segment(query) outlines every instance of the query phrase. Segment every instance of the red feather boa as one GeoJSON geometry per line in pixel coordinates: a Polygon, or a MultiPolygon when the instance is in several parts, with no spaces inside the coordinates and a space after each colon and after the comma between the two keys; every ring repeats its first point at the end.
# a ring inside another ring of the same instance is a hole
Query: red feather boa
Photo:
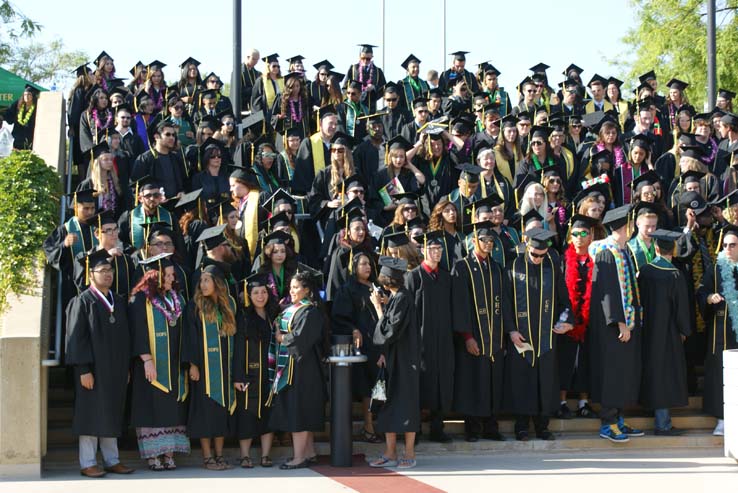
{"type": "Polygon", "coordinates": [[[579,258],[573,245],[571,243],[565,251],[565,280],[568,291],[573,314],[575,318],[574,328],[566,334],[573,339],[579,342],[583,342],[586,330],[589,323],[592,280],[593,261],[590,259],[587,265],[587,279],[584,296],[580,298],[578,293],[577,286],[579,279],[579,258]],[[577,316],[581,312],[581,317],[577,316]]]}

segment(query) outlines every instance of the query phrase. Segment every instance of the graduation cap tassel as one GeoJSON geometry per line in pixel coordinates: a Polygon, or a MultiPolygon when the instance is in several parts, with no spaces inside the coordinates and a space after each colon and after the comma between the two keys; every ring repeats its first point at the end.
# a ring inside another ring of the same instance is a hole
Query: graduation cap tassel
{"type": "Polygon", "coordinates": [[[350,275],[353,274],[353,247],[351,247],[349,253],[348,272],[350,275]]]}
{"type": "Polygon", "coordinates": [[[139,200],[139,183],[137,180],[135,188],[134,207],[138,206],[139,200]]]}
{"type": "Polygon", "coordinates": [[[223,217],[222,208],[222,204],[220,204],[219,207],[219,220],[218,225],[222,225],[223,223],[223,217]]]}
{"type": "Polygon", "coordinates": [[[316,133],[319,132],[320,132],[320,109],[316,110],[316,133]]]}
{"type": "Polygon", "coordinates": [[[88,285],[90,284],[89,277],[89,255],[85,260],[85,284],[88,285]]]}
{"type": "Polygon", "coordinates": [[[255,142],[251,142],[250,145],[251,146],[250,153],[250,164],[253,168],[254,161],[255,149],[255,142]]]}
{"type": "Polygon", "coordinates": [[[243,281],[244,285],[243,290],[244,306],[248,308],[250,305],[247,288],[247,281],[245,280],[243,281]]]}
{"type": "Polygon", "coordinates": [[[718,254],[722,245],[723,235],[723,231],[721,228],[717,244],[715,253],[718,254]]]}

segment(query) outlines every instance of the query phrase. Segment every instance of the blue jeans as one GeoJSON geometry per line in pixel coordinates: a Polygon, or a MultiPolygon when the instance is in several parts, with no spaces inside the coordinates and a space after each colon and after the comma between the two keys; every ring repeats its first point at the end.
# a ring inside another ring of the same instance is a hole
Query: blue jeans
{"type": "Polygon", "coordinates": [[[654,410],[655,424],[655,429],[661,431],[666,431],[672,428],[670,413],[668,408],[663,408],[654,410]]]}

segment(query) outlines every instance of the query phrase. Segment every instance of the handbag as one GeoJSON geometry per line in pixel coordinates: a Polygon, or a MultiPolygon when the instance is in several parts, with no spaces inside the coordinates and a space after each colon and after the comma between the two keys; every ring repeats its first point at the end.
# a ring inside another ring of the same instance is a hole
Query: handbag
{"type": "Polygon", "coordinates": [[[378,412],[385,403],[387,399],[386,390],[386,386],[385,367],[381,367],[378,373],[377,380],[372,390],[369,408],[373,415],[378,413],[378,412]]]}

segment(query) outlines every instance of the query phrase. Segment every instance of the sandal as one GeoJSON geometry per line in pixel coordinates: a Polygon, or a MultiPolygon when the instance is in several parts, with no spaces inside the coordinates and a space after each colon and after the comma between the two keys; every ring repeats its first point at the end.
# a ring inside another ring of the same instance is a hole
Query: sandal
{"type": "Polygon", "coordinates": [[[279,467],[280,470],[293,470],[297,469],[308,468],[309,467],[309,463],[307,459],[297,464],[288,464],[289,461],[282,464],[279,467]]]}
{"type": "Polygon", "coordinates": [[[408,469],[416,467],[417,463],[415,459],[405,458],[403,458],[398,460],[397,468],[400,469],[408,469]]]}
{"type": "Polygon", "coordinates": [[[165,466],[160,461],[159,457],[155,457],[153,458],[149,458],[148,461],[148,468],[153,471],[161,471],[165,470],[165,466]]]}
{"type": "Polygon", "coordinates": [[[273,466],[273,462],[271,458],[268,456],[262,456],[261,459],[260,463],[261,467],[263,467],[268,468],[273,466]]]}
{"type": "Polygon", "coordinates": [[[221,464],[217,463],[215,459],[212,457],[208,457],[203,459],[203,467],[209,470],[217,470],[219,471],[224,469],[221,464]]]}
{"type": "Polygon", "coordinates": [[[163,455],[164,461],[163,465],[165,470],[175,470],[177,467],[174,461],[173,456],[169,456],[163,455]]]}
{"type": "Polygon", "coordinates": [[[240,468],[250,469],[254,467],[251,458],[247,456],[243,457],[241,457],[238,459],[240,463],[240,468]]]}
{"type": "Polygon", "coordinates": [[[215,456],[215,461],[221,468],[221,470],[228,470],[233,468],[224,458],[223,456],[215,456]]]}
{"type": "Polygon", "coordinates": [[[382,443],[383,441],[377,434],[373,432],[369,432],[366,428],[362,428],[361,433],[363,438],[365,442],[370,443],[382,443]]]}
{"type": "Polygon", "coordinates": [[[383,455],[381,455],[376,459],[368,464],[372,468],[395,467],[397,466],[397,460],[389,458],[383,455]]]}

